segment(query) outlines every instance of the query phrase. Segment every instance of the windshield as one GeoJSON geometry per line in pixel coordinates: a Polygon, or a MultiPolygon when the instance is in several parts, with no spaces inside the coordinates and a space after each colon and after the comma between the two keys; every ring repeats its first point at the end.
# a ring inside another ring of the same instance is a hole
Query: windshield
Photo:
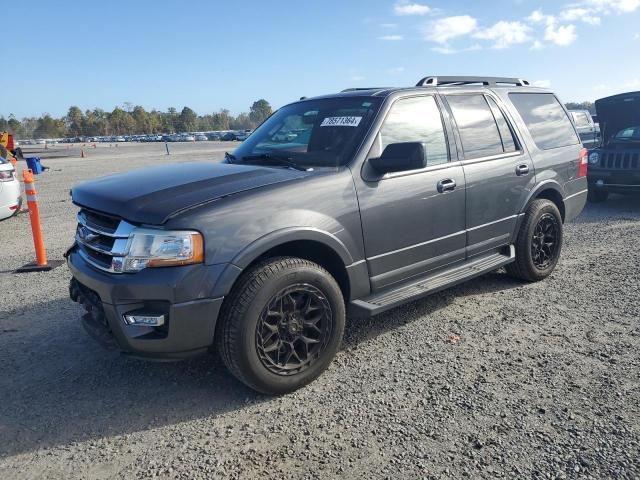
{"type": "Polygon", "coordinates": [[[614,137],[617,140],[636,141],[640,141],[640,126],[636,126],[632,127],[629,127],[619,131],[614,137]]]}
{"type": "Polygon", "coordinates": [[[346,164],[351,158],[362,139],[380,105],[380,99],[365,97],[344,97],[303,101],[283,107],[269,118],[234,151],[233,163],[262,163],[266,160],[279,158],[302,167],[334,167],[346,164]]]}

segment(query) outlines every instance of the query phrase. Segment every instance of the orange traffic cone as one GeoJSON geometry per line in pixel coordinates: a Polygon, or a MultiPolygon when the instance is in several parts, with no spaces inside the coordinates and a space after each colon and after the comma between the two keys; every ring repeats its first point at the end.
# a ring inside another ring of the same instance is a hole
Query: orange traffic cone
{"type": "Polygon", "coordinates": [[[56,261],[48,262],[40,223],[39,207],[37,199],[33,174],[32,170],[23,170],[23,178],[27,200],[31,226],[36,256],[36,262],[27,264],[16,270],[16,273],[39,271],[47,271],[61,264],[63,261],[56,261]]]}

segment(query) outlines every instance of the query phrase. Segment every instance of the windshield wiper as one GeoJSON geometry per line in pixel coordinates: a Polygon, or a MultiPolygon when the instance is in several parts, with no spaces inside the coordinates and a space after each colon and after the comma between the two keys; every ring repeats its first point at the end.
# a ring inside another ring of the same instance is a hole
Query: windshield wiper
{"type": "Polygon", "coordinates": [[[234,162],[236,159],[235,155],[232,154],[228,152],[225,152],[225,160],[227,160],[230,164],[234,162]]]}
{"type": "Polygon", "coordinates": [[[248,161],[263,160],[267,162],[271,162],[277,165],[287,166],[296,170],[303,171],[307,171],[308,169],[299,165],[293,162],[287,157],[279,155],[274,155],[266,153],[261,154],[247,155],[242,157],[241,161],[244,162],[248,161]]]}

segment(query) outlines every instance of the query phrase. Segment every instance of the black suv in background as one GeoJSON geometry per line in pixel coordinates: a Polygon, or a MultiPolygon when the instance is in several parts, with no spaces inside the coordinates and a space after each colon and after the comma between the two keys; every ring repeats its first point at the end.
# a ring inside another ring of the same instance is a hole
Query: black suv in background
{"type": "Polygon", "coordinates": [[[162,166],[101,178],[72,188],[73,202],[80,207],[75,243],[66,254],[73,277],[69,293],[88,310],[82,321],[88,332],[104,344],[143,358],[178,358],[216,348],[233,374],[252,388],[267,393],[284,393],[309,383],[328,366],[341,344],[347,310],[354,315],[373,315],[504,266],[514,276],[527,281],[539,281],[550,275],[559,259],[563,238],[563,224],[581,213],[587,197],[587,154],[564,107],[554,94],[514,78],[425,77],[415,87],[351,89],[336,94],[302,100],[280,108],[221,163],[209,162],[162,166]]]}
{"type": "Polygon", "coordinates": [[[590,151],[589,156],[589,200],[595,202],[601,202],[606,200],[610,192],[625,193],[640,192],[640,92],[629,92],[596,100],[595,104],[603,141],[599,147],[590,151]]]}

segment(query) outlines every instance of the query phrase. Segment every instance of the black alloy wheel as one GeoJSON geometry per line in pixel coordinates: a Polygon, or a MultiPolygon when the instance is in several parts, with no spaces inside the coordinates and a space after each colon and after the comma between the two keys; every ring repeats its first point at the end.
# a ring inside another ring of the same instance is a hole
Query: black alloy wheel
{"type": "Polygon", "coordinates": [[[341,345],[346,316],[344,296],[336,280],[325,268],[309,260],[293,257],[274,257],[265,259],[248,268],[240,277],[224,302],[216,328],[215,340],[223,361],[233,375],[251,388],[266,394],[281,394],[293,391],[313,381],[328,367],[341,345]]]}
{"type": "Polygon", "coordinates": [[[555,216],[549,213],[545,213],[539,218],[534,230],[531,243],[531,254],[534,265],[540,270],[544,270],[548,268],[551,263],[555,261],[558,250],[558,245],[559,233],[558,222],[555,216]]]}
{"type": "Polygon", "coordinates": [[[563,240],[563,219],[558,206],[548,199],[540,198],[532,201],[526,208],[524,218],[519,228],[515,243],[515,257],[513,262],[506,265],[507,273],[517,278],[527,281],[539,281],[549,276],[555,268],[560,258],[563,240]]]}
{"type": "Polygon", "coordinates": [[[280,375],[290,375],[300,373],[309,368],[325,349],[331,335],[332,325],[332,312],[329,302],[318,288],[308,284],[297,284],[288,287],[273,296],[264,309],[256,326],[256,346],[261,363],[271,372],[280,375]]]}

